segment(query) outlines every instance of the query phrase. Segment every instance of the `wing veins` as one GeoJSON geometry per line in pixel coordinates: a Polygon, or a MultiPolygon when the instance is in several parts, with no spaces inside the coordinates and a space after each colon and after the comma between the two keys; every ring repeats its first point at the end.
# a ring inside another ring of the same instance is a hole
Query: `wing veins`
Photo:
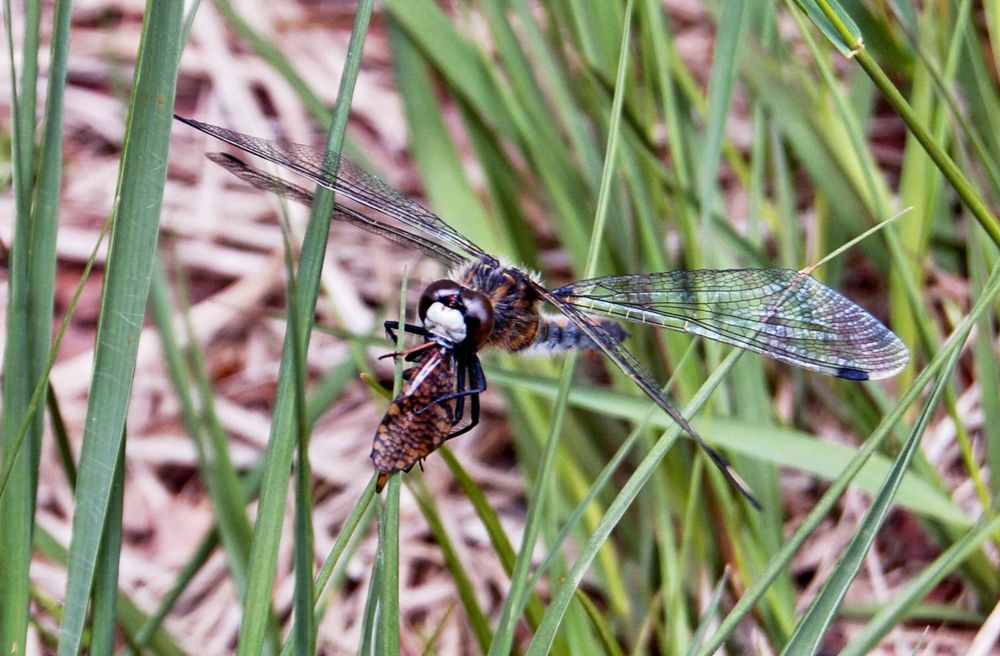
{"type": "Polygon", "coordinates": [[[580,309],[536,283],[532,284],[543,299],[553,305],[577,327],[591,338],[604,354],[696,442],[728,481],[752,504],[760,510],[760,505],[753,495],[748,485],[740,478],[731,465],[720,453],[710,446],[690,424],[680,411],[666,396],[653,376],[623,344],[598,325],[589,321],[580,309]]]}
{"type": "Polygon", "coordinates": [[[328,158],[324,151],[305,145],[283,140],[268,140],[209,124],[175,115],[178,120],[237,148],[300,174],[317,184],[337,192],[367,208],[449,244],[453,252],[466,260],[489,256],[470,240],[456,231],[433,212],[406,197],[386,183],[356,165],[344,156],[328,158]]]}

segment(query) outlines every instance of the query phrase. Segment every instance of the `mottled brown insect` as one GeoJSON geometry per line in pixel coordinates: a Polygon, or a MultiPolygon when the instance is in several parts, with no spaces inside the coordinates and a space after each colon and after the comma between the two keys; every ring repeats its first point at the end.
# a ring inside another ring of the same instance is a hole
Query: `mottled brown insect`
{"type": "MultiPolygon", "coordinates": [[[[538,348],[600,350],[693,438],[728,479],[752,502],[752,495],[728,462],[705,442],[660,389],[660,384],[623,344],[626,333],[615,321],[629,321],[706,337],[794,365],[850,380],[888,377],[900,371],[908,362],[909,352],[899,338],[859,306],[802,272],[777,269],[745,269],[678,271],[597,277],[550,290],[524,271],[503,264],[431,212],[343,158],[329,158],[324,151],[284,141],[270,141],[177,116],[180,121],[232,145],[295,172],[337,193],[332,218],[432,256],[452,267],[451,280],[440,280],[425,288],[418,310],[420,325],[404,324],[403,331],[423,337],[425,342],[408,353],[413,366],[407,371],[403,394],[392,403],[378,430],[372,455],[383,485],[388,472],[408,469],[451,438],[475,426],[479,418],[479,395],[487,386],[476,352],[489,346],[514,352],[538,348]],[[541,302],[556,308],[560,316],[551,318],[540,312],[541,302]],[[461,424],[467,398],[470,406],[468,421],[461,424]]],[[[258,188],[307,204],[313,200],[310,191],[252,167],[231,156],[216,153],[208,156],[241,179],[258,188]]],[[[390,334],[398,324],[386,322],[390,334]]]]}
{"type": "Polygon", "coordinates": [[[456,398],[451,396],[456,392],[456,358],[451,349],[432,342],[432,346],[419,351],[413,365],[404,371],[402,388],[399,396],[391,402],[376,431],[371,457],[376,468],[381,472],[377,484],[377,490],[381,491],[389,474],[398,471],[407,471],[443,444],[449,437],[453,427],[461,418],[456,415],[456,398]]]}

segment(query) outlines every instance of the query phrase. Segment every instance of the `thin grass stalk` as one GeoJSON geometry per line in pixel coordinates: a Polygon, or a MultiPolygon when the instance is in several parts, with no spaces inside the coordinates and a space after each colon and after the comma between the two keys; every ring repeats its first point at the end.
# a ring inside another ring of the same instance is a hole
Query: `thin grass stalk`
{"type": "MultiPolygon", "coordinates": [[[[351,548],[352,541],[356,542],[359,534],[357,530],[359,525],[363,524],[367,527],[371,515],[370,511],[371,503],[375,496],[375,485],[378,474],[374,474],[355,507],[344,523],[335,542],[317,575],[314,586],[314,598],[313,602],[316,616],[315,621],[318,626],[322,619],[323,603],[331,579],[339,564],[342,568],[346,565],[340,561],[340,557],[351,548]]],[[[282,652],[283,656],[289,653],[291,648],[291,642],[286,642],[282,652]]]]}
{"type": "MultiPolygon", "coordinates": [[[[400,621],[399,610],[399,529],[401,472],[388,473],[388,483],[385,489],[386,496],[378,514],[378,544],[377,561],[380,584],[377,597],[380,622],[372,625],[372,629],[377,629],[376,643],[380,653],[393,654],[399,652],[400,621]]],[[[397,319],[399,328],[396,334],[396,354],[404,351],[405,337],[407,288],[409,281],[407,274],[402,277],[400,285],[398,314],[397,319]]],[[[396,356],[392,396],[394,400],[402,394],[404,358],[396,356]]],[[[377,472],[377,481],[383,481],[385,474],[377,472]]]]}
{"type": "MultiPolygon", "coordinates": [[[[553,597],[540,626],[526,652],[527,656],[537,656],[547,652],[574,592],[601,545],[607,538],[653,473],[680,433],[680,426],[672,425],[646,455],[612,503],[553,597]]],[[[742,353],[734,350],[726,358],[705,383],[694,398],[683,410],[684,416],[690,416],[699,410],[742,353]]]]}
{"type": "MultiPolygon", "coordinates": [[[[984,515],[979,522],[938,556],[934,561],[909,582],[887,603],[879,604],[876,612],[864,627],[841,652],[840,656],[862,656],[873,652],[881,639],[899,625],[944,578],[956,572],[963,561],[977,551],[985,541],[1000,530],[1000,515],[984,515]]],[[[948,609],[955,608],[949,603],[948,609]]]]}
{"type": "MultiPolygon", "coordinates": [[[[577,354],[573,353],[566,358],[560,381],[560,386],[550,431],[545,446],[525,527],[525,531],[512,577],[511,586],[489,654],[495,656],[510,653],[515,625],[529,597],[528,569],[543,514],[546,498],[551,492],[552,478],[558,442],[577,354]]],[[[609,126],[609,136],[604,168],[589,250],[587,254],[584,277],[588,278],[594,275],[603,236],[612,178],[616,162],[619,125],[625,90],[624,82],[628,59],[632,17],[634,2],[629,0],[626,7],[615,96],[609,126]]]]}
{"type": "MultiPolygon", "coordinates": [[[[127,595],[119,590],[116,604],[119,626],[121,633],[130,646],[135,643],[134,636],[138,634],[141,628],[147,621],[147,617],[127,595]]],[[[68,559],[67,549],[40,525],[35,532],[34,546],[38,553],[55,564],[65,566],[68,559]]],[[[149,651],[159,656],[181,656],[182,652],[169,635],[161,629],[157,629],[148,639],[149,651]]],[[[55,620],[62,620],[62,605],[54,603],[50,606],[45,606],[46,612],[50,612],[55,620]]],[[[52,634],[47,642],[54,645],[59,636],[52,634]]],[[[41,596],[36,593],[32,595],[37,599],[41,596]]]]}
{"type": "Polygon", "coordinates": [[[302,317],[296,304],[299,296],[296,282],[292,250],[287,223],[282,221],[282,239],[287,280],[288,316],[288,326],[291,340],[294,386],[293,401],[296,438],[295,503],[294,527],[295,541],[293,549],[295,585],[293,595],[293,619],[291,641],[297,654],[313,654],[316,650],[316,628],[314,620],[313,559],[312,494],[312,482],[308,451],[310,428],[306,405],[307,365],[305,348],[300,338],[302,334],[299,324],[302,317]]]}
{"type": "MultiPolygon", "coordinates": [[[[197,344],[191,343],[188,349],[196,374],[187,366],[173,327],[173,314],[162,260],[158,260],[151,287],[150,312],[159,335],[163,356],[180,408],[181,415],[188,433],[193,441],[199,469],[213,507],[230,574],[240,596],[245,592],[248,578],[247,567],[251,529],[244,510],[246,503],[236,470],[231,461],[224,438],[225,432],[219,424],[213,409],[214,401],[208,376],[197,344]],[[192,377],[198,378],[200,390],[200,409],[196,404],[190,381],[192,377]]],[[[178,279],[183,316],[187,319],[187,335],[195,335],[190,319],[186,280],[179,274],[178,279]]]]}
{"type": "MultiPolygon", "coordinates": [[[[439,451],[459,485],[475,509],[488,534],[495,553],[508,576],[512,576],[516,563],[517,556],[495,510],[490,504],[483,491],[468,474],[448,447],[444,445],[439,451]]],[[[535,628],[541,620],[543,609],[542,602],[536,593],[532,592],[524,611],[526,621],[530,627],[535,628]]]]}
{"type": "Polygon", "coordinates": [[[450,573],[473,631],[480,653],[486,653],[492,640],[492,634],[485,613],[477,601],[475,588],[469,574],[461,560],[432,497],[420,477],[409,479],[408,485],[427,523],[433,537],[441,552],[445,566],[450,573]]]}
{"type": "MultiPolygon", "coordinates": [[[[50,177],[44,192],[54,196],[45,215],[32,217],[32,196],[43,189],[35,186],[35,124],[40,2],[24,3],[24,27],[20,77],[16,68],[12,10],[9,2],[4,2],[4,9],[11,90],[11,150],[10,157],[14,202],[14,235],[9,257],[9,291],[3,361],[1,458],[4,464],[4,479],[0,495],[0,553],[4,554],[0,567],[0,648],[7,653],[24,654],[29,619],[31,546],[34,521],[37,473],[41,443],[42,414],[35,406],[29,409],[33,386],[44,364],[52,317],[52,296],[51,281],[54,276],[54,210],[58,205],[59,168],[50,177]],[[26,424],[27,436],[24,449],[17,428],[26,424]],[[31,285],[40,279],[49,281],[36,294],[31,285]],[[34,328],[48,325],[49,332],[35,332],[34,328]],[[32,246],[39,250],[37,260],[33,255],[32,246]]],[[[53,173],[49,160],[47,173],[53,173]]]]}
{"type": "MultiPolygon", "coordinates": [[[[590,485],[587,493],[576,505],[572,512],[562,520],[562,526],[558,534],[548,545],[548,553],[536,569],[529,583],[529,589],[535,589],[539,580],[551,568],[559,554],[559,550],[564,542],[579,525],[586,512],[596,500],[598,496],[624,461],[638,439],[642,436],[655,412],[655,406],[650,408],[645,417],[639,421],[590,485]]],[[[695,353],[695,346],[693,342],[684,355],[675,372],[681,370],[685,361],[695,353]]],[[[673,387],[674,377],[672,376],[663,387],[665,392],[673,387]]],[[[588,527],[588,531],[594,527],[588,527]]]]}
{"type": "MultiPolygon", "coordinates": [[[[270,436],[264,462],[264,476],[250,557],[250,578],[244,604],[245,610],[237,650],[241,656],[256,655],[262,652],[276,568],[276,560],[296,434],[295,427],[294,380],[292,337],[286,333],[270,436]]],[[[333,205],[333,191],[317,187],[298,269],[299,295],[296,304],[302,315],[299,328],[304,334],[298,335],[303,351],[307,351],[333,205]]],[[[361,52],[371,15],[373,0],[361,0],[357,10],[333,119],[328,135],[326,151],[329,163],[336,162],[342,145],[350,103],[360,66],[361,52]]]]}
{"type": "Polygon", "coordinates": [[[377,628],[376,644],[379,654],[399,654],[400,617],[399,612],[399,520],[400,474],[390,475],[386,488],[386,498],[379,517],[379,533],[378,560],[379,570],[377,594],[378,608],[378,621],[372,628],[377,628]]]}
{"type": "Polygon", "coordinates": [[[897,113],[934,162],[937,167],[948,180],[963,203],[970,211],[995,244],[1000,246],[1000,221],[991,213],[976,190],[944,150],[936,142],[905,99],[878,64],[865,49],[861,37],[845,25],[835,7],[844,13],[837,2],[829,0],[816,0],[824,14],[834,25],[842,39],[851,45],[854,58],[897,113]]]}
{"type": "Polygon", "coordinates": [[[747,23],[745,19],[748,3],[738,0],[727,0],[723,3],[718,23],[718,29],[707,97],[708,103],[705,138],[698,167],[698,197],[700,205],[699,223],[706,243],[710,243],[708,230],[711,225],[709,214],[716,196],[716,177],[722,146],[726,120],[730,108],[734,82],[738,69],[737,64],[747,23]]]}
{"type": "Polygon", "coordinates": [[[16,457],[25,442],[31,423],[32,417],[41,400],[42,395],[49,389],[47,381],[55,362],[59,347],[72,319],[88,278],[96,259],[98,250],[102,244],[105,235],[110,226],[109,221],[104,226],[86,264],[71,301],[63,318],[56,338],[50,348],[47,362],[43,374],[39,377],[27,407],[27,412],[22,418],[21,423],[14,436],[10,450],[11,456],[7,456],[0,471],[0,498],[4,493],[16,462],[16,457]]]}
{"type": "Polygon", "coordinates": [[[102,537],[98,565],[96,569],[91,618],[92,623],[89,653],[98,656],[110,656],[114,653],[116,638],[119,564],[122,538],[122,520],[125,478],[125,449],[120,449],[115,468],[107,519],[102,537]]]}
{"type": "MultiPolygon", "coordinates": [[[[1000,366],[994,345],[994,336],[997,330],[998,317],[996,312],[983,316],[972,349],[975,355],[976,375],[982,395],[984,460],[990,472],[1000,472],[1000,398],[983,392],[992,389],[1000,389],[1000,366]]],[[[979,230],[969,230],[967,242],[970,254],[970,293],[975,297],[984,293],[985,280],[990,266],[996,266],[998,252],[979,230]]],[[[994,475],[990,477],[990,491],[995,496],[1000,494],[1000,476],[994,475]]],[[[1000,535],[993,539],[1000,545],[1000,535]]]]}

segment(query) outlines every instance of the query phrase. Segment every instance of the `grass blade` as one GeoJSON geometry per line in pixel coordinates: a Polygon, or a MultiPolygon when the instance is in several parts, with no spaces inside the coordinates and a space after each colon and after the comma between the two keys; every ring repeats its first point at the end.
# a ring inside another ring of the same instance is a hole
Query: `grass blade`
{"type": "Polygon", "coordinates": [[[60,628],[59,655],[75,655],[81,650],[87,609],[112,492],[113,471],[123,446],[125,419],[157,239],[170,129],[183,3],[167,0],[149,3],[144,21],[117,193],[116,218],[107,265],[87,417],[80,462],[76,510],[74,516],[64,614],[60,628]]]}
{"type": "Polygon", "coordinates": [[[902,417],[906,410],[949,359],[954,351],[960,349],[973,325],[980,315],[991,307],[990,299],[1000,292],[1000,267],[996,267],[986,287],[987,291],[958,325],[941,349],[918,376],[897,404],[882,422],[877,430],[867,439],[857,455],[834,482],[819,502],[750,586],[716,630],[716,634],[698,651],[698,656],[708,656],[715,653],[766,592],[774,580],[789,563],[796,552],[824,518],[832,509],[837,500],[867,460],[890,433],[891,429],[902,417]]]}
{"type": "MultiPolygon", "coordinates": [[[[271,611],[271,596],[276,568],[276,560],[296,434],[294,391],[294,340],[286,333],[271,430],[264,462],[264,475],[257,521],[255,526],[250,557],[250,577],[244,604],[245,614],[238,644],[238,653],[244,655],[261,653],[264,647],[266,620],[271,611]]],[[[329,190],[317,188],[298,269],[299,295],[296,304],[301,315],[298,328],[303,334],[296,336],[304,352],[308,346],[333,203],[333,194],[329,190]]],[[[327,139],[327,152],[332,155],[339,153],[343,140],[350,102],[360,66],[361,51],[371,15],[372,2],[368,0],[359,3],[333,120],[327,139]]]]}
{"type": "Polygon", "coordinates": [[[839,656],[863,656],[872,652],[877,646],[879,640],[887,634],[941,582],[945,577],[954,573],[965,559],[1000,530],[1000,515],[990,518],[986,517],[940,555],[889,602],[881,606],[875,615],[858,635],[849,643],[839,656]]]}
{"type": "Polygon", "coordinates": [[[857,574],[889,511],[894,498],[898,492],[902,478],[912,459],[939,400],[948,384],[962,350],[955,348],[940,372],[939,377],[909,437],[856,533],[818,595],[798,625],[790,640],[783,649],[783,654],[810,654],[818,652],[823,637],[833,621],[851,582],[857,574]]]}

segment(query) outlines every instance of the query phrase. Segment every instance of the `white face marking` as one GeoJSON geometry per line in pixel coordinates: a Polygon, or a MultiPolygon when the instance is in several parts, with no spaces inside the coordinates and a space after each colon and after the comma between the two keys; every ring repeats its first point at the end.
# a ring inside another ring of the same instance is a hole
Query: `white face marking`
{"type": "Polygon", "coordinates": [[[433,302],[427,310],[423,325],[431,334],[447,338],[455,344],[459,344],[465,340],[467,333],[464,317],[458,309],[447,307],[439,302],[433,302]]]}

